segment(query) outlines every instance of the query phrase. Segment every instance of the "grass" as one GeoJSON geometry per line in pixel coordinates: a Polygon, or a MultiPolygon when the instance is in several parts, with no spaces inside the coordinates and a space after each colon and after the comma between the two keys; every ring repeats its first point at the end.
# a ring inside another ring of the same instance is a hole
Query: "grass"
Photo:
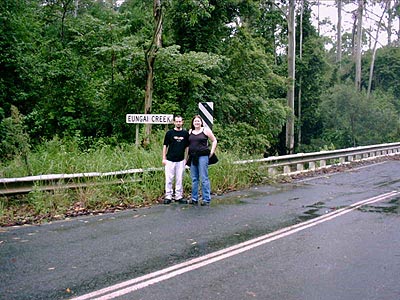
{"type": "MultiPolygon", "coordinates": [[[[86,214],[92,214],[158,204],[164,195],[164,172],[160,171],[143,172],[139,179],[128,176],[113,178],[103,178],[95,180],[91,186],[72,189],[59,188],[53,191],[42,191],[38,185],[30,194],[11,197],[0,197],[0,226],[6,226],[20,224],[42,223],[48,221],[86,214]]],[[[1,163],[0,168],[0,177],[21,177],[29,175],[52,174],[67,174],[89,172],[106,172],[138,168],[162,167],[161,160],[162,139],[158,138],[150,149],[145,150],[132,144],[123,144],[112,146],[105,144],[101,144],[87,150],[81,150],[78,141],[74,140],[65,141],[56,138],[33,150],[29,155],[29,164],[33,174],[28,174],[21,158],[17,157],[7,164],[1,163]]],[[[266,171],[262,171],[254,165],[236,165],[232,163],[240,157],[228,152],[218,150],[219,164],[210,166],[209,173],[213,192],[218,194],[269,181],[266,171]]],[[[184,178],[185,197],[189,197],[191,186],[190,174],[187,169],[184,178]]]]}

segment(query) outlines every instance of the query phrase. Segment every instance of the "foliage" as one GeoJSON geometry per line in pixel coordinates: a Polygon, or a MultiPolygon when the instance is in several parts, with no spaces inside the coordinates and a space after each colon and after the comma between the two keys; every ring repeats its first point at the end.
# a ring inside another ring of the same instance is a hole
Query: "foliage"
{"type": "Polygon", "coordinates": [[[243,122],[239,122],[234,125],[227,125],[223,127],[217,124],[213,129],[214,133],[218,138],[218,147],[219,147],[237,155],[262,155],[267,147],[271,146],[267,141],[269,140],[268,136],[261,133],[254,127],[248,124],[243,122]]]}
{"type": "MultiPolygon", "coordinates": [[[[282,129],[286,118],[287,110],[284,104],[285,86],[285,82],[284,78],[278,75],[273,67],[273,57],[265,52],[263,48],[258,45],[257,40],[250,35],[246,28],[241,28],[229,41],[225,55],[228,59],[229,65],[223,77],[216,84],[212,89],[219,96],[214,101],[219,109],[217,115],[220,124],[224,127],[232,127],[227,132],[232,132],[233,127],[237,125],[240,128],[234,133],[239,134],[239,139],[243,139],[244,128],[253,133],[257,132],[258,136],[252,139],[260,143],[253,151],[258,151],[268,145],[279,133],[282,129]]],[[[246,145],[242,152],[247,152],[249,148],[246,145]]],[[[239,149],[246,144],[238,143],[239,149]]]]}
{"type": "Polygon", "coordinates": [[[207,91],[208,84],[213,82],[215,76],[221,73],[224,61],[223,57],[211,53],[197,52],[179,53],[180,47],[175,45],[161,49],[158,55],[158,59],[156,62],[156,71],[158,75],[155,79],[155,94],[153,108],[153,112],[177,114],[183,115],[186,119],[190,119],[196,112],[197,105],[207,96],[207,91]]]}
{"type": "MultiPolygon", "coordinates": [[[[77,173],[97,171],[103,172],[113,170],[160,167],[161,170],[144,172],[141,176],[126,175],[118,178],[111,176],[94,180],[90,186],[83,188],[69,189],[59,188],[53,191],[43,191],[39,183],[28,195],[17,198],[0,197],[0,226],[14,224],[36,223],[83,214],[104,212],[155,204],[161,199],[164,193],[164,173],[161,167],[161,156],[160,152],[162,139],[158,139],[155,147],[145,151],[132,145],[119,145],[113,148],[105,143],[99,143],[95,149],[85,149],[82,138],[76,137],[72,139],[62,139],[56,138],[37,148],[35,153],[30,154],[32,164],[37,174],[59,173],[63,174],[72,172],[77,173]]],[[[219,149],[218,154],[219,160],[218,164],[211,166],[209,172],[213,193],[221,193],[271,181],[266,169],[259,169],[256,165],[246,166],[233,164],[239,157],[232,152],[224,152],[219,149]]],[[[184,181],[185,195],[187,198],[191,188],[190,175],[186,171],[184,181]]],[[[18,170],[9,168],[5,175],[24,176],[24,173],[15,174],[18,170]]],[[[161,137],[166,133],[161,130],[157,135],[161,137]]],[[[79,179],[76,183],[80,183],[79,179]]]]}
{"type": "Polygon", "coordinates": [[[390,102],[385,95],[378,95],[368,98],[365,93],[360,93],[355,90],[353,85],[337,85],[328,90],[322,101],[320,113],[323,119],[324,127],[323,137],[327,143],[332,143],[338,148],[383,143],[397,139],[399,131],[399,117],[394,107],[390,102]]]}
{"type": "MultiPolygon", "coordinates": [[[[35,0],[5,0],[0,3],[0,106],[1,138],[8,136],[12,106],[16,106],[23,116],[24,134],[30,135],[28,144],[37,149],[28,155],[18,157],[4,168],[7,174],[22,174],[30,164],[33,174],[46,171],[46,162],[41,172],[30,157],[53,142],[56,147],[69,140],[77,143],[79,150],[97,152],[100,145],[108,144],[112,148],[132,144],[136,127],[125,123],[125,113],[143,113],[146,66],[144,54],[149,45],[153,30],[153,0],[126,0],[119,8],[108,1],[46,1],[46,6],[35,0]]],[[[215,109],[214,119],[221,150],[236,151],[238,155],[261,154],[266,147],[278,149],[288,111],[286,103],[287,77],[286,49],[287,41],[286,1],[212,0],[163,1],[163,47],[156,55],[153,97],[153,112],[182,114],[187,121],[198,111],[198,102],[213,101],[215,109]]],[[[328,121],[332,116],[325,115],[322,92],[340,80],[352,80],[353,64],[350,55],[344,57],[341,67],[333,71],[329,63],[332,55],[323,48],[323,37],[319,36],[311,21],[312,2],[304,1],[302,58],[296,57],[296,96],[301,89],[301,103],[302,113],[297,124],[302,131],[302,150],[329,146],[332,139],[339,145],[350,145],[357,143],[379,140],[377,133],[361,135],[356,129],[350,130],[345,118],[335,117],[344,122],[335,128],[328,121]]],[[[373,89],[375,106],[384,107],[374,116],[391,120],[395,112],[400,112],[398,80],[399,47],[387,47],[378,50],[375,66],[373,89]]],[[[386,131],[382,138],[398,139],[398,133],[386,131]]],[[[15,151],[3,150],[2,157],[13,157],[15,151]]],[[[364,66],[370,65],[370,52],[363,57],[364,66]]],[[[154,127],[154,139],[159,139],[159,131],[163,126],[154,127]]],[[[363,66],[363,83],[367,82],[368,68],[363,66]]],[[[58,159],[50,159],[64,165],[66,158],[60,154],[58,159]]],[[[115,168],[104,160],[101,164],[106,168],[115,168]]],[[[102,168],[96,164],[93,169],[102,168]]]]}
{"type": "MultiPolygon", "coordinates": [[[[398,112],[400,112],[400,88],[398,82],[400,79],[400,47],[383,47],[385,48],[378,49],[375,62],[373,80],[373,88],[382,90],[390,93],[396,98],[395,104],[398,112]]],[[[369,68],[366,69],[363,76],[365,84],[368,84],[369,68]]],[[[364,63],[368,65],[371,58],[371,53],[367,53],[369,54],[364,57],[364,63]]]]}
{"type": "Polygon", "coordinates": [[[34,84],[40,79],[35,76],[36,58],[40,51],[43,40],[40,35],[40,27],[43,25],[35,18],[41,14],[39,8],[37,1],[25,0],[5,0],[0,2],[0,97],[0,105],[4,110],[7,116],[11,116],[11,105],[15,105],[22,114],[27,115],[33,108],[36,103],[39,87],[34,84]]]}
{"type": "Polygon", "coordinates": [[[221,42],[231,34],[232,29],[227,25],[234,20],[235,13],[235,9],[237,1],[227,0],[210,0],[204,1],[199,5],[198,1],[188,0],[182,1],[172,1],[171,9],[168,15],[171,18],[169,22],[173,37],[177,44],[181,46],[183,52],[195,51],[198,52],[211,52],[221,54],[223,49],[221,42]]]}
{"type": "Polygon", "coordinates": [[[23,117],[15,106],[11,106],[11,117],[3,119],[0,124],[0,132],[1,136],[0,145],[0,156],[1,160],[6,162],[14,160],[19,162],[23,161],[23,167],[22,169],[30,175],[31,173],[31,169],[28,160],[28,156],[30,148],[30,140],[25,128],[23,120],[23,117]]]}
{"type": "MultiPolygon", "coordinates": [[[[321,99],[321,95],[327,87],[326,78],[326,74],[329,70],[329,66],[323,46],[323,41],[318,37],[315,29],[311,23],[311,8],[306,4],[303,17],[303,30],[302,53],[297,55],[296,60],[296,91],[295,112],[297,117],[299,117],[298,107],[299,109],[299,91],[301,88],[301,117],[297,125],[301,130],[301,140],[297,143],[310,145],[312,140],[318,138],[321,134],[322,130],[321,117],[317,112],[321,99]]],[[[296,30],[297,34],[297,40],[296,45],[300,44],[299,30],[296,30]]],[[[296,53],[299,53],[300,45],[296,53]]]]}

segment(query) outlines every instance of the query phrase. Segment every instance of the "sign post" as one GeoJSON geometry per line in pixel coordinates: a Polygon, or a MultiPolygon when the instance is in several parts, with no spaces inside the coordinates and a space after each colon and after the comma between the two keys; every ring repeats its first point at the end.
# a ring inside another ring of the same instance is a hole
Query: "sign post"
{"type": "Polygon", "coordinates": [[[139,142],[139,124],[169,124],[173,123],[173,115],[171,114],[126,114],[126,123],[131,124],[137,124],[136,127],[136,146],[138,146],[139,142]]]}
{"type": "Polygon", "coordinates": [[[135,140],[135,144],[137,148],[139,145],[139,124],[136,124],[135,140]]]}

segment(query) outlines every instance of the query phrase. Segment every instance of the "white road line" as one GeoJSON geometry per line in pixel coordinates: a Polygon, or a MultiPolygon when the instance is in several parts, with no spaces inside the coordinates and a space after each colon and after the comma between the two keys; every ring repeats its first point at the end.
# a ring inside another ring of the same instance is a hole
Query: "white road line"
{"type": "Polygon", "coordinates": [[[179,275],[205,266],[213,263],[233,256],[244,252],[273,241],[279,239],[341,216],[359,208],[362,206],[385,200],[391,198],[400,194],[400,191],[394,191],[360,201],[349,206],[301,223],[287,227],[248,241],[199,257],[149,274],[130,280],[93,292],[71,299],[74,300],[80,300],[93,299],[100,300],[112,299],[132,292],[179,275]]]}

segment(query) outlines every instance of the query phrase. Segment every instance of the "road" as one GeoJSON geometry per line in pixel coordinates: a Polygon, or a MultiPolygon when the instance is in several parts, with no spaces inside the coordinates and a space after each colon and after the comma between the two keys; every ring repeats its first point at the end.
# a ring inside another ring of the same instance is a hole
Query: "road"
{"type": "Polygon", "coordinates": [[[254,187],[249,189],[214,197],[212,207],[194,207],[187,205],[171,204],[98,216],[90,216],[42,225],[0,229],[0,299],[96,299],[113,299],[117,296],[121,299],[286,299],[400,299],[400,216],[400,160],[388,161],[336,173],[296,180],[289,183],[254,187]]]}

